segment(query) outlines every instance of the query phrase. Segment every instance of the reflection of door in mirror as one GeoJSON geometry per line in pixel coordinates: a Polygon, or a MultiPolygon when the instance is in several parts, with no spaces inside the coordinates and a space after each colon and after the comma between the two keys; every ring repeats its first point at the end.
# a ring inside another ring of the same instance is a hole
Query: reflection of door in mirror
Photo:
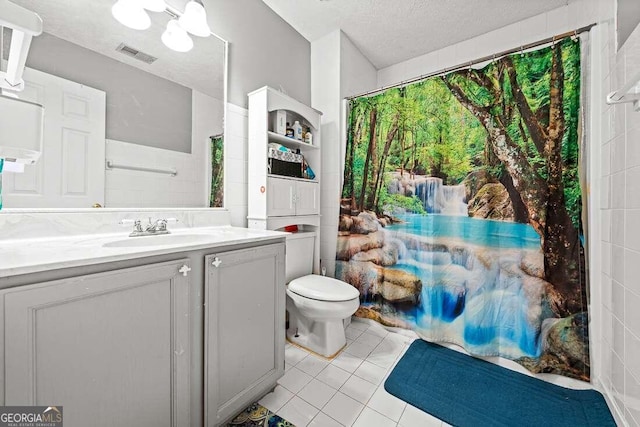
{"type": "Polygon", "coordinates": [[[45,73],[26,68],[24,75],[25,89],[20,95],[21,99],[37,103],[44,107],[44,149],[41,159],[34,165],[26,166],[23,173],[6,173],[4,180],[4,204],[8,207],[33,208],[84,208],[96,203],[104,205],[104,187],[105,111],[106,107],[105,92],[45,73]]]}
{"type": "MultiPolygon", "coordinates": [[[[227,43],[214,36],[205,38],[195,37],[193,49],[185,53],[169,50],[160,39],[171,16],[166,13],[151,13],[151,27],[143,31],[127,29],[110,14],[114,1],[89,2],[82,0],[55,2],[32,0],[11,0],[17,4],[39,14],[44,23],[45,33],[33,39],[27,58],[27,72],[46,81],[29,80],[25,91],[16,95],[46,104],[42,157],[37,166],[26,166],[25,173],[4,173],[5,208],[88,208],[96,204],[109,208],[170,207],[221,207],[224,199],[223,139],[216,139],[215,148],[211,136],[223,135],[226,61],[227,43]],[[95,103],[94,93],[102,93],[102,107],[95,103]],[[93,118],[101,115],[103,119],[102,129],[93,118]],[[81,121],[80,114],[88,114],[81,121]]],[[[2,58],[6,59],[11,34],[5,28],[2,58]]]]}

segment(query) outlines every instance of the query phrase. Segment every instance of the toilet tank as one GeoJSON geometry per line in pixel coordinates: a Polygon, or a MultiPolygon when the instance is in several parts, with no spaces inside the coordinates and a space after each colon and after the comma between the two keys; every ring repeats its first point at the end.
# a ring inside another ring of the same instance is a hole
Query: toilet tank
{"type": "Polygon", "coordinates": [[[316,232],[298,232],[287,235],[286,242],[286,282],[288,283],[292,280],[312,273],[313,271],[315,244],[316,232]]]}

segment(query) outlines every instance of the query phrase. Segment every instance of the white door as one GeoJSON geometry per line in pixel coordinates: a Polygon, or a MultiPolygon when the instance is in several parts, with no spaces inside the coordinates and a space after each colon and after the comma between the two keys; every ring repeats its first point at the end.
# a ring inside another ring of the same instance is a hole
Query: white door
{"type": "Polygon", "coordinates": [[[25,89],[18,97],[44,105],[44,131],[43,152],[37,164],[25,166],[24,173],[3,173],[3,190],[4,208],[90,208],[95,202],[104,206],[106,93],[53,75],[27,68],[24,73],[25,89]]]}
{"type": "Polygon", "coordinates": [[[319,198],[318,183],[314,182],[297,181],[296,184],[296,215],[315,215],[319,214],[319,198]]]}
{"type": "Polygon", "coordinates": [[[295,181],[287,179],[268,177],[267,182],[267,191],[268,197],[267,216],[288,216],[295,215],[295,181]]]}

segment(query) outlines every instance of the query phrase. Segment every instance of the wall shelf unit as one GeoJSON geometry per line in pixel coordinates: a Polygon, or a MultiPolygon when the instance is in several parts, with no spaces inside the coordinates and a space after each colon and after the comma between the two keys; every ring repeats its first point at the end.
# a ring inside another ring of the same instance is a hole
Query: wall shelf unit
{"type": "Polygon", "coordinates": [[[321,117],[322,113],[272,88],[265,86],[249,94],[248,165],[248,224],[250,228],[269,229],[274,230],[290,225],[297,225],[304,229],[316,231],[316,260],[314,270],[319,271],[320,190],[321,182],[321,117]],[[306,162],[314,172],[315,176],[313,180],[268,173],[268,146],[269,142],[275,142],[303,155],[306,162]],[[304,126],[308,127],[313,135],[313,143],[311,144],[274,132],[273,117],[277,110],[285,110],[289,123],[298,120],[304,126]]]}
{"type": "Polygon", "coordinates": [[[317,145],[311,144],[298,140],[276,133],[272,131],[268,131],[268,142],[276,142],[281,144],[291,149],[302,149],[318,150],[320,147],[317,145]]]}

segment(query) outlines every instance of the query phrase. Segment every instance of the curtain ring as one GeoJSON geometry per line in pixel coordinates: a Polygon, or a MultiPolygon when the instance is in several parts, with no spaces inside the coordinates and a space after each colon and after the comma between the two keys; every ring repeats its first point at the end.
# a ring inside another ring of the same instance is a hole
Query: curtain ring
{"type": "Polygon", "coordinates": [[[524,57],[523,45],[522,47],[521,45],[520,52],[520,56],[523,57],[524,57]]]}
{"type": "Polygon", "coordinates": [[[553,36],[552,39],[552,47],[555,47],[556,37],[557,36],[553,36]]]}

